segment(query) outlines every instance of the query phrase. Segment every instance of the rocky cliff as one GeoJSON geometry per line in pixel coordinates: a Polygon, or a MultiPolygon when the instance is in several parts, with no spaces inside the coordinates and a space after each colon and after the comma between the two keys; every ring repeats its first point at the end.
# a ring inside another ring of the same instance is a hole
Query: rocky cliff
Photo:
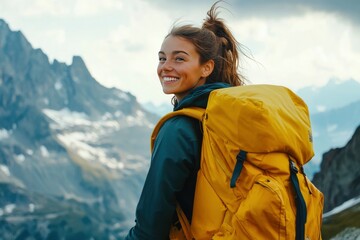
{"type": "Polygon", "coordinates": [[[328,211],[350,199],[360,196],[360,127],[358,127],[351,139],[344,147],[340,148],[332,149],[324,154],[321,165],[321,170],[314,175],[313,182],[324,194],[325,200],[324,212],[328,211]]]}

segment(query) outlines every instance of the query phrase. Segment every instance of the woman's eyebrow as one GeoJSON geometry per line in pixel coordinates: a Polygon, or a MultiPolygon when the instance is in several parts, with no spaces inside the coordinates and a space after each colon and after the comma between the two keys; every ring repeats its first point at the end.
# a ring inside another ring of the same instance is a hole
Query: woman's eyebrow
{"type": "Polygon", "coordinates": [[[190,55],[186,52],[181,50],[177,50],[173,51],[173,54],[183,53],[187,55],[190,55]]]}
{"type": "MultiPolygon", "coordinates": [[[[172,54],[176,54],[181,53],[188,55],[190,55],[188,53],[182,50],[176,50],[172,52],[172,54]]],[[[161,51],[160,50],[158,54],[164,54],[165,56],[165,52],[161,51]]]]}

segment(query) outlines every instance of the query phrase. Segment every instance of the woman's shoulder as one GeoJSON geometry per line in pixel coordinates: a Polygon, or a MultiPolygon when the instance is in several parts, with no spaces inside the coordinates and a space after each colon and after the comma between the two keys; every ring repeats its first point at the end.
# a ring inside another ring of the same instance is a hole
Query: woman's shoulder
{"type": "Polygon", "coordinates": [[[183,137],[192,139],[197,140],[201,134],[200,127],[201,129],[201,122],[198,120],[194,118],[186,116],[180,115],[171,118],[166,121],[161,128],[158,136],[160,136],[168,138],[176,138],[183,137]]]}
{"type": "Polygon", "coordinates": [[[198,128],[200,125],[199,119],[198,121],[197,119],[187,116],[182,115],[178,115],[168,119],[163,125],[162,129],[170,129],[174,131],[175,130],[185,130],[183,131],[193,130],[194,128],[198,128]]]}

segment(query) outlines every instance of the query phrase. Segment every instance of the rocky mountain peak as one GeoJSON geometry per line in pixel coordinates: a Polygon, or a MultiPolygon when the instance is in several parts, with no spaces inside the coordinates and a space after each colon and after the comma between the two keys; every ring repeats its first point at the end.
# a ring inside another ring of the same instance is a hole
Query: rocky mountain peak
{"type": "Polygon", "coordinates": [[[0,49],[2,49],[5,43],[5,40],[7,35],[10,30],[8,25],[4,20],[0,18],[0,49]]]}
{"type": "MultiPolygon", "coordinates": [[[[33,49],[31,45],[20,31],[11,31],[5,21],[2,20],[0,34],[1,43],[0,54],[0,77],[2,84],[0,91],[3,99],[8,99],[6,106],[15,106],[15,102],[20,101],[15,97],[18,93],[20,99],[26,99],[27,104],[34,106],[40,109],[46,108],[58,110],[65,108],[79,112],[83,112],[92,117],[96,117],[101,118],[105,113],[116,111],[123,112],[126,114],[134,114],[142,108],[136,101],[135,97],[118,89],[109,89],[101,85],[93,78],[84,61],[80,56],[74,56],[70,65],[55,60],[51,64],[47,55],[40,49],[33,49]]],[[[5,105],[5,100],[1,102],[5,105]]]]}
{"type": "Polygon", "coordinates": [[[348,200],[359,196],[360,192],[360,125],[356,130],[350,141],[344,147],[340,148],[332,149],[324,154],[320,171],[314,175],[313,182],[324,194],[325,200],[324,213],[343,203],[348,200]]]}
{"type": "Polygon", "coordinates": [[[72,75],[75,79],[75,81],[79,82],[80,79],[85,80],[93,79],[83,59],[79,56],[74,56],[72,60],[72,62],[70,66],[70,70],[72,74],[72,75]]]}

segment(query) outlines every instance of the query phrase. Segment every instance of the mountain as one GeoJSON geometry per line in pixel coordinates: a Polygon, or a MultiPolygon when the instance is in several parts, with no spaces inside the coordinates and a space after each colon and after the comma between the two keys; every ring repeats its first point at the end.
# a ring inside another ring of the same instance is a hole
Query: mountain
{"type": "Polygon", "coordinates": [[[145,110],[137,101],[133,95],[115,88],[106,88],[98,83],[92,76],[81,57],[75,55],[70,65],[54,60],[51,64],[45,53],[40,49],[34,49],[20,31],[12,31],[4,20],[0,20],[0,197],[0,239],[102,239],[121,238],[133,223],[135,207],[149,164],[149,138],[157,116],[145,110]]]}
{"type": "Polygon", "coordinates": [[[357,126],[360,125],[360,100],[359,100],[344,107],[331,110],[324,112],[311,115],[311,120],[313,129],[314,145],[315,151],[318,153],[323,153],[327,150],[331,148],[342,146],[349,140],[355,131],[357,126]]]}
{"type": "Polygon", "coordinates": [[[325,198],[324,205],[324,212],[329,211],[348,200],[360,196],[360,126],[359,126],[351,139],[344,147],[340,148],[332,149],[323,155],[323,157],[320,168],[320,171],[314,175],[313,182],[323,193],[325,198]]]}
{"type": "Polygon", "coordinates": [[[324,195],[324,210],[322,231],[323,233],[323,239],[357,239],[349,236],[360,236],[360,221],[358,221],[360,214],[360,125],[358,127],[348,143],[344,147],[332,149],[324,154],[320,167],[320,171],[314,175],[314,177],[312,181],[324,195]]]}
{"type": "Polygon", "coordinates": [[[327,111],[333,109],[341,108],[349,104],[360,100],[360,82],[351,79],[344,81],[340,81],[336,79],[330,79],[326,85],[320,87],[310,86],[297,90],[297,94],[303,98],[308,105],[311,114],[315,114],[321,112],[327,111]]]}
{"type": "Polygon", "coordinates": [[[173,107],[170,102],[168,103],[155,104],[151,102],[147,102],[143,104],[143,107],[150,112],[151,112],[158,115],[160,117],[168,113],[173,111],[173,107]]]}

